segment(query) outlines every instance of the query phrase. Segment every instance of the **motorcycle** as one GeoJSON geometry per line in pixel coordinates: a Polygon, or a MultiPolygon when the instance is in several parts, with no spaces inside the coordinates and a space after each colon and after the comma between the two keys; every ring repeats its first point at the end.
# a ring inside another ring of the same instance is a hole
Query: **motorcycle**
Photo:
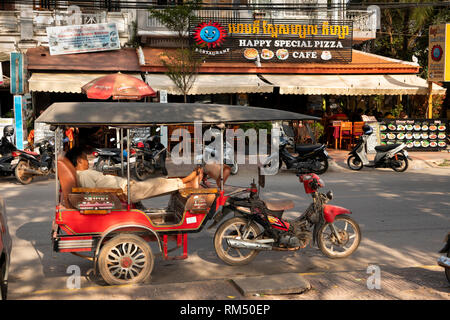
{"type": "Polygon", "coordinates": [[[135,148],[136,153],[135,168],[135,172],[137,179],[142,181],[148,178],[152,173],[153,175],[157,170],[161,170],[162,175],[167,175],[168,173],[166,167],[167,148],[161,143],[159,135],[155,135],[150,137],[143,142],[139,142],[135,148]]]}
{"type": "Polygon", "coordinates": [[[266,166],[274,160],[274,157],[279,156],[279,164],[278,168],[279,170],[282,166],[284,162],[287,169],[295,169],[297,174],[311,173],[322,174],[328,170],[329,165],[328,160],[329,156],[325,145],[321,144],[303,145],[294,145],[293,137],[286,135],[285,130],[280,130],[280,141],[278,154],[274,153],[266,159],[265,166],[266,166]],[[287,149],[289,147],[293,147],[297,154],[296,156],[290,153],[287,149]]]}
{"type": "Polygon", "coordinates": [[[407,151],[403,149],[407,146],[404,143],[400,144],[395,144],[375,147],[376,154],[373,161],[369,161],[367,155],[367,142],[371,134],[373,134],[373,128],[368,125],[363,125],[363,134],[356,145],[349,154],[347,161],[348,167],[352,170],[361,170],[364,166],[378,168],[391,168],[397,172],[404,172],[408,167],[408,159],[412,160],[409,156],[407,151]]]}
{"type": "Polygon", "coordinates": [[[446,277],[449,282],[450,282],[450,232],[449,232],[446,237],[444,241],[446,245],[438,252],[441,253],[446,254],[446,256],[440,256],[437,261],[438,265],[444,268],[446,277]]]}
{"type": "Polygon", "coordinates": [[[24,150],[16,151],[18,154],[17,165],[15,168],[15,174],[16,178],[20,183],[25,185],[31,183],[34,176],[47,176],[55,172],[54,155],[54,142],[54,139],[44,140],[33,145],[38,149],[39,153],[24,150]]]}
{"type": "Polygon", "coordinates": [[[16,147],[10,140],[14,133],[14,128],[11,126],[6,126],[3,131],[3,136],[0,141],[0,176],[9,176],[14,174],[16,162],[12,162],[18,157],[18,153],[16,151],[16,147]]]}
{"type": "MultiPolygon", "coordinates": [[[[94,163],[94,169],[104,173],[112,171],[117,171],[121,169],[121,154],[120,156],[121,148],[96,148],[93,154],[94,158],[95,156],[94,163]]],[[[125,161],[127,157],[126,151],[125,150],[123,157],[125,161]]],[[[124,163],[125,167],[126,169],[126,163],[124,163]]]]}
{"type": "MultiPolygon", "coordinates": [[[[215,216],[213,226],[231,212],[236,216],[224,222],[218,227],[214,237],[214,246],[219,259],[230,265],[244,265],[252,261],[260,251],[295,251],[316,243],[323,254],[330,258],[343,258],[349,256],[358,248],[361,238],[361,232],[358,223],[347,215],[352,212],[344,208],[326,204],[333,198],[333,194],[330,190],[327,194],[320,193],[318,189],[324,187],[324,183],[315,173],[299,175],[299,180],[303,185],[306,193],[312,195],[313,201],[303,214],[294,220],[283,219],[284,211],[294,208],[294,203],[290,201],[269,201],[260,199],[258,190],[254,180],[249,190],[248,188],[230,195],[222,211],[215,216]]],[[[259,173],[259,186],[264,187],[264,177],[259,173]]]]}

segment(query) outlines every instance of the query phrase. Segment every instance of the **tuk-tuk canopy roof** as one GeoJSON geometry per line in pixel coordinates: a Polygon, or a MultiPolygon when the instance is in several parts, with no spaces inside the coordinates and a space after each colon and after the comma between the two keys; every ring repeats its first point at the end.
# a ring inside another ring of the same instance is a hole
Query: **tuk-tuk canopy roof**
{"type": "Polygon", "coordinates": [[[261,122],[291,120],[320,120],[320,118],[302,114],[280,110],[265,108],[243,106],[195,103],[154,103],[132,102],[69,102],[65,103],[54,103],[43,112],[36,121],[54,125],[91,126],[98,125],[121,126],[169,125],[180,124],[192,124],[197,121],[207,124],[218,123],[232,123],[261,122]]]}

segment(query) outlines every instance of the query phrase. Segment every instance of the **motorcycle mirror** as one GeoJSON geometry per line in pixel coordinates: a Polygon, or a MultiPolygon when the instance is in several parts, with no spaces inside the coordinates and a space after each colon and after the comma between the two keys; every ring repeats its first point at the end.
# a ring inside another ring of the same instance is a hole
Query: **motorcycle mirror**
{"type": "Polygon", "coordinates": [[[57,126],[55,125],[50,125],[49,129],[52,131],[55,131],[57,128],[57,126]]]}
{"type": "Polygon", "coordinates": [[[329,200],[332,200],[333,198],[333,193],[330,189],[326,195],[329,200]]]}

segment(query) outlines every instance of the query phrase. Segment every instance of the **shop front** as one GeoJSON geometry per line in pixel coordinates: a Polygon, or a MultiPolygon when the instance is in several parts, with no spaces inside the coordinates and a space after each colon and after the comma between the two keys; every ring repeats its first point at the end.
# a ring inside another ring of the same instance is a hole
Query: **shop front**
{"type": "MultiPolygon", "coordinates": [[[[429,87],[427,81],[419,77],[420,66],[416,63],[401,61],[355,50],[351,50],[351,62],[313,63],[298,63],[292,62],[280,63],[268,62],[263,59],[247,61],[206,61],[199,66],[199,71],[189,94],[189,101],[194,102],[205,101],[215,103],[226,103],[275,108],[318,116],[322,118],[322,122],[314,126],[321,141],[334,148],[348,149],[353,145],[361,134],[361,127],[364,122],[363,115],[372,117],[371,125],[376,125],[377,144],[389,144],[401,139],[383,140],[379,126],[385,117],[396,117],[402,121],[406,118],[422,119],[426,123],[426,111],[421,109],[429,96],[429,87]],[[345,130],[340,129],[343,121],[345,130]]],[[[183,95],[167,75],[163,64],[158,58],[162,53],[169,54],[172,49],[154,48],[144,48],[141,70],[146,73],[146,82],[156,90],[167,92],[170,101],[181,101],[183,95]]],[[[414,140],[404,140],[412,150],[442,150],[445,139],[439,139],[414,146],[414,140]]],[[[436,102],[445,96],[446,89],[434,83],[431,92],[436,102]]],[[[447,121],[438,117],[442,123],[447,121]]]]}

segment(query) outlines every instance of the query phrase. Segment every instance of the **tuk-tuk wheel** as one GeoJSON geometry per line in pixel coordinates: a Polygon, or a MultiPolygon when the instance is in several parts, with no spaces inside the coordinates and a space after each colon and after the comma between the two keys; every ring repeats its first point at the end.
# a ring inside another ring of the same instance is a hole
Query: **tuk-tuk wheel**
{"type": "Polygon", "coordinates": [[[138,236],[133,234],[120,234],[108,241],[100,250],[98,261],[98,269],[103,279],[110,285],[142,283],[150,276],[154,265],[154,257],[150,247],[145,240],[138,236]]]}

